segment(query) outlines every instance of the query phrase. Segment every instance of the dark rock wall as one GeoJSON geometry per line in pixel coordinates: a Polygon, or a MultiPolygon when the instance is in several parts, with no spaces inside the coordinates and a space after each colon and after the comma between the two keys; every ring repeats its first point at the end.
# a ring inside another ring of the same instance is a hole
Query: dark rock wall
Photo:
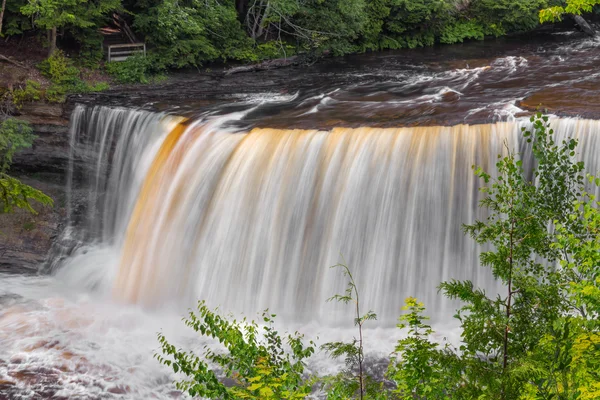
{"type": "Polygon", "coordinates": [[[21,152],[15,156],[11,174],[33,187],[42,190],[54,200],[54,207],[42,207],[37,204],[32,204],[38,213],[34,215],[22,210],[17,210],[14,214],[0,214],[0,272],[19,273],[36,273],[48,259],[51,248],[62,230],[66,215],[66,180],[69,162],[69,116],[72,106],[59,104],[30,103],[15,112],[17,118],[30,122],[37,137],[32,147],[21,152]]]}

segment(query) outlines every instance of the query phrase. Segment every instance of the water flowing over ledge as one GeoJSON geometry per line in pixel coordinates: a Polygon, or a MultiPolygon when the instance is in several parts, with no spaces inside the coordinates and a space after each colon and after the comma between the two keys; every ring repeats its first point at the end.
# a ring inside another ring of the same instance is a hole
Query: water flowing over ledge
{"type": "MultiPolygon", "coordinates": [[[[86,222],[82,224],[87,253],[72,258],[60,272],[64,278],[105,292],[117,300],[153,307],[176,304],[189,305],[199,297],[228,311],[250,314],[269,307],[291,321],[318,320],[333,323],[341,318],[344,310],[326,303],[327,298],[344,288],[343,278],[327,268],[344,258],[360,281],[366,307],[372,308],[388,323],[395,321],[404,297],[415,294],[439,315],[450,315],[453,306],[436,293],[438,283],[448,279],[470,279],[489,290],[496,289],[492,279],[478,265],[478,247],[461,233],[461,224],[483,217],[478,207],[480,183],[470,169],[475,164],[493,171],[497,154],[504,154],[510,148],[522,153],[526,163],[531,159],[529,148],[521,136],[521,128],[530,125],[528,120],[469,126],[390,128],[336,128],[327,131],[306,130],[254,129],[248,132],[233,132],[227,123],[243,117],[244,113],[194,120],[125,109],[81,108],[74,110],[72,132],[73,159],[88,159],[86,178],[91,184],[86,222]],[[103,266],[85,258],[89,255],[107,259],[103,266]]],[[[559,139],[573,136],[582,140],[579,150],[590,171],[597,171],[600,149],[598,120],[556,119],[552,122],[559,139]]]]}
{"type": "MultiPolygon", "coordinates": [[[[496,289],[492,279],[477,265],[478,248],[461,233],[460,225],[483,216],[477,205],[479,183],[470,169],[473,163],[493,171],[496,155],[512,148],[522,153],[526,165],[531,164],[530,150],[520,133],[527,120],[472,126],[397,128],[337,128],[330,130],[254,129],[246,133],[233,130],[231,121],[245,117],[244,112],[194,120],[136,110],[77,107],[72,116],[70,146],[68,224],[55,252],[54,276],[0,276],[0,395],[24,398],[179,398],[171,383],[175,376],[151,357],[158,346],[155,332],[162,331],[179,346],[196,351],[208,343],[179,322],[184,309],[200,297],[228,312],[244,313],[251,318],[266,307],[277,311],[280,330],[298,330],[311,338],[346,341],[354,336],[349,310],[324,300],[344,288],[344,279],[328,267],[339,261],[341,252],[358,279],[364,304],[378,313],[381,321],[364,332],[370,358],[386,358],[401,333],[393,325],[405,296],[417,296],[426,303],[439,333],[455,342],[459,334],[450,320],[454,307],[437,294],[436,286],[445,278],[471,279],[491,292],[496,289]]],[[[600,169],[600,121],[555,118],[552,123],[559,138],[579,137],[581,155],[591,173],[600,169]]],[[[311,372],[330,373],[337,367],[321,352],[310,361],[311,372]]]]}

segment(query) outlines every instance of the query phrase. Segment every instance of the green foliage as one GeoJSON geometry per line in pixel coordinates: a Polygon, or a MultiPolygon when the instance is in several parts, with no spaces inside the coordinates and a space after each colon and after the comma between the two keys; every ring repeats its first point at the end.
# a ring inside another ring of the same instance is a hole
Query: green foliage
{"type": "Polygon", "coordinates": [[[327,301],[334,301],[346,304],[354,303],[354,323],[357,328],[358,338],[354,338],[351,342],[329,342],[321,346],[322,349],[329,353],[332,358],[344,358],[346,364],[347,370],[336,376],[324,380],[325,388],[329,393],[328,399],[341,399],[354,397],[358,391],[358,397],[362,399],[371,392],[376,393],[380,386],[364,373],[364,349],[363,326],[366,321],[372,320],[376,320],[376,315],[373,311],[369,311],[363,314],[360,310],[360,299],[358,290],[353,276],[346,264],[338,264],[330,268],[341,268],[344,274],[348,279],[347,287],[344,294],[336,294],[327,301]],[[358,370],[356,376],[354,370],[358,370]]]}
{"type": "Polygon", "coordinates": [[[151,56],[153,66],[158,70],[169,68],[180,68],[188,66],[199,66],[206,62],[221,59],[236,59],[247,51],[252,49],[253,41],[244,33],[236,12],[234,1],[198,0],[161,0],[148,2],[137,2],[132,9],[139,11],[135,14],[134,27],[146,37],[146,41],[154,47],[151,56]]]}
{"type": "Polygon", "coordinates": [[[303,342],[303,336],[297,333],[283,337],[276,331],[273,325],[274,315],[266,311],[262,315],[263,326],[259,326],[257,322],[244,320],[240,321],[226,319],[209,309],[204,302],[199,302],[197,313],[191,311],[184,321],[187,326],[207,337],[217,339],[225,348],[224,353],[205,348],[201,357],[177,348],[168,342],[164,335],[158,334],[162,355],[157,354],[156,358],[162,363],[187,376],[190,379],[177,382],[177,388],[193,396],[218,399],[303,399],[311,392],[311,383],[303,380],[306,359],[314,353],[314,347],[312,341],[307,347],[303,342]],[[214,370],[208,364],[220,367],[224,376],[233,380],[234,386],[228,387],[220,382],[214,370]],[[285,347],[291,349],[286,352],[285,347]]]}
{"type": "Polygon", "coordinates": [[[109,88],[108,84],[104,82],[100,82],[92,84],[85,81],[81,78],[81,72],[74,64],[61,50],[55,52],[49,57],[38,65],[38,69],[42,72],[42,74],[51,80],[51,85],[45,90],[45,99],[50,102],[64,102],[67,94],[74,93],[85,93],[101,91],[109,88]]]}
{"type": "Polygon", "coordinates": [[[20,121],[12,118],[8,118],[0,123],[0,213],[8,213],[14,211],[15,208],[22,208],[34,214],[37,212],[30,206],[30,201],[34,200],[44,205],[49,206],[53,203],[51,199],[40,191],[33,188],[8,175],[7,172],[12,162],[13,157],[20,149],[31,147],[34,139],[32,130],[26,122],[20,121]]]}
{"type": "Polygon", "coordinates": [[[38,64],[38,68],[44,76],[48,77],[52,82],[71,82],[77,80],[80,74],[79,70],[75,67],[70,59],[61,51],[57,51],[45,60],[38,64]]]}
{"type": "Polygon", "coordinates": [[[31,17],[36,25],[42,29],[48,30],[54,28],[90,28],[98,26],[110,12],[121,9],[121,0],[28,0],[26,4],[21,7],[21,13],[26,16],[31,17]]]}
{"type": "MultiPolygon", "coordinates": [[[[459,349],[439,348],[428,340],[431,330],[422,320],[423,306],[414,299],[408,299],[409,313],[402,318],[409,331],[409,338],[400,341],[397,349],[401,357],[390,369],[388,376],[395,381],[401,398],[454,399],[593,399],[600,395],[600,380],[598,358],[600,351],[598,312],[600,308],[600,216],[598,201],[585,193],[584,164],[574,159],[577,140],[569,139],[557,144],[545,116],[532,117],[533,130],[522,133],[531,144],[536,164],[531,167],[535,183],[530,180],[521,160],[509,150],[507,156],[499,158],[494,176],[477,167],[474,172],[488,185],[481,191],[486,195],[480,204],[489,211],[488,219],[465,226],[465,231],[479,243],[489,249],[481,254],[481,261],[505,287],[505,293],[491,297],[468,281],[444,282],[439,286],[447,297],[460,300],[465,304],[456,312],[462,328],[462,343],[459,349]]],[[[599,185],[600,179],[588,176],[588,184],[599,185]]]]}
{"type": "Polygon", "coordinates": [[[6,0],[6,6],[2,28],[2,32],[0,32],[0,37],[18,35],[32,28],[30,18],[22,14],[20,10],[22,6],[26,4],[26,0],[6,0]]]}
{"type": "Polygon", "coordinates": [[[500,36],[509,33],[530,31],[539,25],[538,14],[539,10],[547,4],[546,0],[475,0],[472,4],[468,12],[476,16],[479,23],[484,29],[486,35],[500,36]]]}
{"type": "Polygon", "coordinates": [[[24,88],[18,88],[12,91],[12,100],[17,108],[21,108],[25,102],[29,102],[38,101],[42,99],[43,95],[40,83],[32,80],[27,80],[24,88]]]}
{"type": "Polygon", "coordinates": [[[561,5],[541,9],[539,13],[539,19],[541,23],[548,22],[554,22],[562,20],[562,16],[565,14],[573,14],[580,15],[584,13],[589,13],[593,11],[594,6],[600,4],[600,0],[567,0],[561,5]]]}
{"type": "Polygon", "coordinates": [[[151,61],[143,55],[135,55],[121,62],[111,62],[106,65],[107,72],[116,80],[120,83],[148,83],[149,79],[148,77],[151,66],[151,61]]]}
{"type": "MultiPolygon", "coordinates": [[[[600,216],[597,199],[585,193],[584,164],[574,160],[577,141],[569,139],[557,144],[545,116],[532,117],[533,131],[524,131],[524,136],[531,144],[536,164],[532,170],[536,183],[529,179],[521,160],[510,152],[496,163],[497,174],[491,175],[477,167],[474,172],[488,185],[481,191],[486,195],[481,204],[490,212],[487,220],[464,226],[465,230],[479,243],[491,249],[481,254],[481,264],[491,269],[495,277],[506,286],[505,293],[492,298],[468,281],[443,282],[440,286],[445,295],[465,303],[456,313],[462,328],[462,344],[457,351],[446,346],[442,351],[426,338],[432,331],[420,318],[424,306],[409,298],[409,315],[402,317],[409,328],[409,337],[399,342],[398,351],[402,357],[390,371],[390,376],[397,384],[401,398],[514,399],[587,399],[598,398],[600,387],[598,356],[600,350],[598,314],[600,300],[600,216]]],[[[588,184],[600,185],[600,179],[588,177],[588,184]]]]}
{"type": "MultiPolygon", "coordinates": [[[[359,52],[428,46],[438,43],[450,44],[470,40],[481,40],[485,37],[532,30],[542,21],[559,19],[563,12],[577,13],[589,11],[598,0],[470,0],[351,0],[339,1],[305,0],[22,0],[7,0],[6,33],[15,34],[31,28],[30,20],[40,29],[60,28],[62,37],[75,39],[80,45],[80,59],[84,66],[93,67],[98,65],[102,55],[98,27],[103,26],[112,12],[126,10],[133,28],[149,45],[150,73],[172,68],[198,67],[210,62],[231,60],[253,62],[305,53],[309,59],[326,54],[340,55],[359,52]]],[[[144,79],[126,78],[130,83],[144,79]]]]}
{"type": "Polygon", "coordinates": [[[26,210],[33,214],[38,214],[31,206],[30,201],[34,200],[45,206],[52,206],[53,202],[51,198],[46,195],[42,192],[28,185],[24,184],[17,179],[9,176],[5,173],[0,173],[0,213],[8,213],[13,212],[15,208],[25,209],[26,210]]]}
{"type": "Polygon", "coordinates": [[[393,357],[387,372],[387,378],[395,383],[396,387],[393,393],[400,399],[428,399],[432,400],[453,398],[454,382],[458,380],[457,370],[452,368],[452,357],[447,356],[447,352],[438,349],[438,344],[430,341],[429,337],[433,332],[432,328],[424,322],[429,319],[423,315],[425,308],[417,299],[410,297],[405,300],[406,305],[402,309],[409,312],[401,316],[398,328],[403,329],[408,328],[408,337],[399,340],[395,349],[397,358],[393,357]]]}
{"type": "Polygon", "coordinates": [[[468,379],[480,387],[484,387],[482,378],[489,383],[482,394],[491,395],[490,389],[508,398],[517,398],[526,388],[530,378],[538,372],[532,365],[529,358],[536,350],[540,338],[551,332],[557,319],[567,311],[565,293],[561,291],[562,283],[571,279],[568,271],[546,268],[558,260],[560,256],[551,245],[554,239],[552,224],[567,224],[572,228],[576,227],[565,213],[583,190],[583,163],[572,160],[577,142],[571,139],[557,145],[552,138],[553,133],[546,123],[547,117],[532,118],[533,132],[524,132],[524,136],[533,144],[533,153],[537,163],[534,173],[537,183],[527,180],[521,160],[511,153],[497,162],[498,177],[494,178],[480,168],[476,168],[476,174],[490,185],[482,190],[486,196],[481,203],[490,213],[487,221],[465,226],[465,230],[481,245],[492,245],[492,250],[481,253],[481,264],[490,268],[495,277],[506,286],[506,295],[491,298],[468,282],[445,282],[440,287],[448,297],[459,299],[467,303],[457,313],[462,325],[464,344],[461,357],[473,363],[485,354],[487,369],[468,379]]]}
{"type": "Polygon", "coordinates": [[[461,44],[466,39],[483,40],[485,35],[483,26],[474,21],[460,21],[454,24],[444,26],[441,31],[440,36],[440,43],[451,44],[460,42],[461,44]]]}
{"type": "Polygon", "coordinates": [[[7,172],[12,163],[13,157],[19,150],[31,147],[35,138],[32,130],[28,123],[14,118],[10,118],[0,122],[0,172],[7,172]]]}

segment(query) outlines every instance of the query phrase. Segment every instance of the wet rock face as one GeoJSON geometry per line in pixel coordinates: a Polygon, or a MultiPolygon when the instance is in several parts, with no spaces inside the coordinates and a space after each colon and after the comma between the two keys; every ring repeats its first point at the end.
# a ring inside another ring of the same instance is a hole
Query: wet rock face
{"type": "Polygon", "coordinates": [[[31,204],[38,213],[34,215],[22,210],[17,210],[11,214],[4,214],[0,216],[2,223],[0,230],[0,273],[36,273],[41,265],[45,262],[52,245],[60,233],[66,212],[65,207],[65,195],[64,184],[53,174],[35,174],[31,176],[16,176],[23,182],[43,191],[54,200],[54,207],[42,207],[37,204],[31,204]]]}
{"type": "Polygon", "coordinates": [[[69,163],[69,122],[68,117],[69,107],[59,104],[48,104],[41,102],[23,104],[22,108],[18,110],[15,116],[30,123],[36,136],[32,148],[23,150],[14,157],[12,169],[28,173],[51,172],[62,174],[66,173],[69,163]]]}
{"type": "Polygon", "coordinates": [[[54,201],[54,207],[42,207],[32,202],[33,208],[37,211],[35,215],[23,210],[16,210],[13,214],[1,214],[0,235],[0,272],[17,273],[36,273],[47,259],[49,252],[62,229],[66,214],[66,201],[65,186],[69,160],[69,123],[65,106],[61,104],[46,104],[42,102],[24,104],[22,108],[15,111],[16,117],[30,122],[36,136],[33,146],[15,155],[10,173],[27,184],[48,194],[54,201]]]}

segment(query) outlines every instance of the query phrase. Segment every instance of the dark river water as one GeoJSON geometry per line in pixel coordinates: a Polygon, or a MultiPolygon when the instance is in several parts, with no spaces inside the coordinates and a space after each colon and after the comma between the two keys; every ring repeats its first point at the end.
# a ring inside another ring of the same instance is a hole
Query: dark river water
{"type": "Polygon", "coordinates": [[[357,55],[328,59],[313,65],[223,76],[217,69],[209,73],[204,70],[177,74],[168,83],[154,87],[132,89],[133,93],[108,93],[92,98],[91,102],[138,106],[190,116],[209,110],[215,113],[225,113],[255,107],[244,119],[247,125],[289,128],[305,128],[341,126],[379,126],[448,125],[497,121],[521,115],[527,111],[538,109],[562,115],[600,117],[600,101],[596,91],[600,88],[600,38],[587,38],[576,32],[565,31],[411,50],[357,55]]]}

